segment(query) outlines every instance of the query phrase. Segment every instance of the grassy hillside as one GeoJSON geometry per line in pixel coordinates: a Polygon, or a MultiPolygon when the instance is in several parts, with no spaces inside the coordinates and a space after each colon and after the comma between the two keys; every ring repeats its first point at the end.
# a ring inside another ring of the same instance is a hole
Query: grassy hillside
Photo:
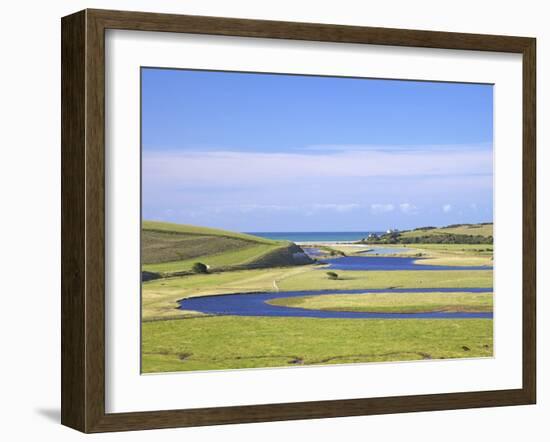
{"type": "Polygon", "coordinates": [[[283,265],[298,264],[292,260],[302,251],[290,242],[271,240],[240,233],[188,225],[148,221],[144,221],[142,225],[142,270],[163,275],[190,271],[193,264],[199,261],[207,265],[212,271],[246,267],[268,267],[272,264],[283,265]]]}
{"type": "Polygon", "coordinates": [[[419,228],[408,231],[400,232],[403,237],[427,236],[443,234],[468,235],[476,236],[478,235],[486,237],[493,236],[493,223],[485,223],[483,224],[466,224],[450,226],[439,228],[419,228]]]}
{"type": "Polygon", "coordinates": [[[224,237],[260,243],[273,244],[278,244],[278,241],[267,239],[243,233],[192,225],[153,221],[142,221],[142,230],[170,233],[179,233],[187,235],[212,236],[219,237],[224,237]]]}
{"type": "Polygon", "coordinates": [[[407,231],[393,232],[387,233],[380,236],[374,236],[362,240],[362,242],[372,244],[493,244],[493,223],[483,223],[481,224],[457,224],[444,227],[435,227],[427,226],[407,231]]]}

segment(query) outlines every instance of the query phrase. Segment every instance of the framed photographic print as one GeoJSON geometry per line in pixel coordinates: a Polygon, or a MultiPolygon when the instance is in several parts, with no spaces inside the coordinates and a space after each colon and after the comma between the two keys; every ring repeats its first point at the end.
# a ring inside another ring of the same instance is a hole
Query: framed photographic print
{"type": "Polygon", "coordinates": [[[536,396],[535,299],[536,275],[535,40],[531,38],[98,10],[85,10],[62,19],[62,423],[85,432],[114,431],[512,405],[533,404],[536,396]]]}

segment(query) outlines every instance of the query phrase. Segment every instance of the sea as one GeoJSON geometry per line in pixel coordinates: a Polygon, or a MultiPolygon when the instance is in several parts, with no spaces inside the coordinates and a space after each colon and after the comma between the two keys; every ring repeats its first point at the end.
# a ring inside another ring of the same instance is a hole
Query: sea
{"type": "Polygon", "coordinates": [[[370,234],[381,234],[385,232],[367,231],[363,231],[361,232],[245,232],[249,234],[273,240],[286,240],[294,242],[347,242],[358,241],[366,237],[370,234]]]}

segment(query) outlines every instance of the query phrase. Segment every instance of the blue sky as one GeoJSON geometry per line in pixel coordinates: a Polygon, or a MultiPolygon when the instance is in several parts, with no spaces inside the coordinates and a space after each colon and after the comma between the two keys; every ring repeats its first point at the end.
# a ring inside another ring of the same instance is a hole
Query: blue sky
{"type": "Polygon", "coordinates": [[[492,222],[493,174],[493,88],[489,85],[198,71],[142,68],[142,218],[216,227],[240,231],[360,231],[472,222],[492,222]]]}

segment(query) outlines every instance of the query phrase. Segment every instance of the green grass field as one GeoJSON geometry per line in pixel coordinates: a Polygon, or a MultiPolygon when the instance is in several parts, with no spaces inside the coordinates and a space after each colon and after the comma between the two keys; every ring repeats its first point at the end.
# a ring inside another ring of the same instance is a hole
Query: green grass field
{"type": "Polygon", "coordinates": [[[396,313],[451,312],[491,312],[493,308],[493,293],[435,292],[430,293],[377,293],[355,294],[341,294],[284,298],[273,299],[267,303],[274,305],[317,310],[332,311],[396,313]]]}
{"type": "Polygon", "coordinates": [[[453,253],[464,253],[477,255],[482,254],[492,254],[493,250],[493,244],[426,244],[421,243],[417,244],[410,244],[388,245],[384,245],[384,247],[392,247],[405,248],[429,250],[453,253]]]}
{"type": "Polygon", "coordinates": [[[281,279],[278,283],[280,290],[298,290],[315,288],[317,290],[340,290],[370,288],[434,288],[443,287],[447,288],[480,287],[492,287],[492,270],[466,271],[357,271],[336,271],[338,279],[334,280],[327,278],[324,271],[313,270],[309,272],[301,272],[281,279]]]}
{"type": "Polygon", "coordinates": [[[316,365],[350,363],[474,357],[491,357],[493,345],[492,320],[480,319],[452,320],[361,320],[293,318],[264,318],[228,316],[146,322],[142,328],[142,372],[147,373],[177,371],[316,365]]]}
{"type": "Polygon", "coordinates": [[[414,246],[408,245],[413,250],[422,254],[422,259],[417,261],[417,264],[424,265],[461,266],[493,266],[493,244],[415,244],[414,246]]]}

